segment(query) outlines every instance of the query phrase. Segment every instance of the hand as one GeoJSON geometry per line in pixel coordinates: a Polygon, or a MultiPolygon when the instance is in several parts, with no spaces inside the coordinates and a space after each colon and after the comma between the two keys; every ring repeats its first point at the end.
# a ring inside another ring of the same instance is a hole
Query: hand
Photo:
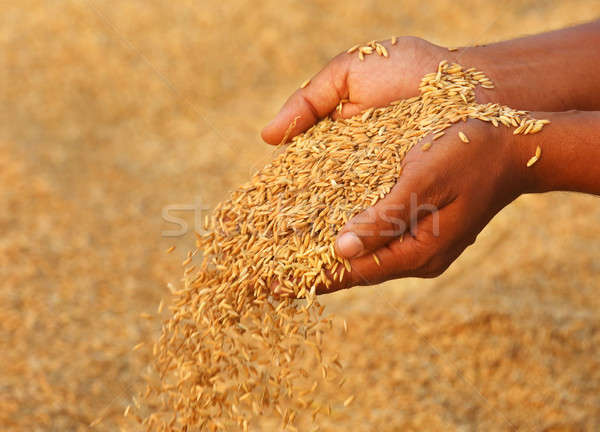
{"type": "Polygon", "coordinates": [[[366,55],[364,61],[360,61],[356,52],[352,54],[343,53],[337,56],[311,80],[309,85],[303,89],[298,89],[288,100],[272,122],[263,129],[262,136],[266,142],[276,145],[281,143],[289,126],[299,117],[294,128],[289,132],[288,139],[306,130],[319,120],[330,114],[335,118],[341,115],[335,110],[341,100],[349,100],[342,105],[341,116],[345,118],[355,115],[371,107],[385,106],[393,101],[419,95],[418,87],[422,77],[427,73],[434,71],[441,60],[453,60],[456,54],[442,47],[436,46],[422,39],[411,37],[397,38],[397,43],[393,46],[389,40],[382,41],[389,54],[388,58],[381,57],[376,54],[366,55]]]}
{"type": "MultiPolygon", "coordinates": [[[[538,118],[552,118],[549,131],[516,143],[511,130],[503,127],[495,128],[476,119],[455,125],[425,153],[417,146],[407,155],[402,175],[388,196],[344,227],[336,242],[337,254],[351,258],[352,272],[325,292],[357,285],[371,284],[406,276],[433,277],[442,273],[475,239],[478,234],[496,213],[522,193],[555,190],[571,190],[600,194],[597,170],[600,149],[596,139],[600,117],[597,112],[541,113],[538,118]],[[544,145],[544,157],[531,169],[524,169],[526,161],[540,144],[544,145]],[[472,142],[464,144],[457,137],[458,129],[467,134],[472,142]],[[379,265],[372,257],[377,254],[379,265]]],[[[421,77],[430,72],[444,59],[484,71],[497,86],[493,91],[475,90],[478,103],[496,102],[522,109],[538,111],[562,111],[570,109],[598,110],[598,81],[585,71],[593,70],[600,57],[593,55],[599,45],[591,42],[600,39],[600,21],[572,28],[481,47],[462,48],[454,52],[413,37],[399,38],[395,46],[389,41],[382,42],[389,52],[389,59],[370,54],[361,62],[356,54],[341,53],[312,79],[308,86],[295,92],[274,119],[262,132],[263,139],[272,144],[278,144],[306,130],[326,115],[349,117],[373,106],[384,106],[395,100],[416,96],[421,77]],[[334,112],[341,100],[346,100],[340,113],[334,112]],[[550,50],[561,55],[548,56],[550,50]]]]}
{"type": "Polygon", "coordinates": [[[600,20],[584,25],[483,46],[465,47],[452,51],[415,37],[401,37],[394,46],[389,40],[382,42],[389,52],[389,58],[382,58],[375,54],[369,55],[361,63],[356,53],[339,55],[314,77],[306,88],[297,90],[288,100],[277,116],[262,132],[263,139],[270,144],[279,144],[296,117],[300,116],[288,139],[311,127],[318,120],[332,113],[341,100],[348,99],[342,110],[342,117],[348,117],[373,106],[384,106],[392,101],[417,95],[417,88],[422,76],[432,71],[444,59],[484,71],[497,86],[492,92],[476,88],[477,101],[481,103],[495,102],[530,111],[600,110],[600,82],[591,71],[598,70],[600,63],[600,20]]]}
{"type": "MultiPolygon", "coordinates": [[[[390,194],[372,208],[352,220],[341,232],[336,245],[337,254],[350,258],[353,271],[327,291],[358,285],[373,284],[394,278],[411,276],[432,277],[441,274],[475,238],[494,214],[520,194],[510,169],[512,156],[509,145],[512,135],[508,129],[501,131],[479,121],[470,121],[452,128],[425,153],[417,146],[407,155],[402,175],[390,194]],[[458,127],[466,133],[473,141],[466,145],[456,136],[458,127]],[[410,215],[418,209],[435,208],[435,212],[423,211],[410,215]],[[377,255],[380,265],[375,262],[372,253],[377,255]]],[[[312,79],[306,88],[297,90],[287,101],[277,116],[262,132],[263,138],[271,144],[279,144],[288,132],[288,139],[307,129],[319,120],[333,112],[333,117],[350,117],[374,106],[384,106],[395,100],[417,96],[420,80],[425,74],[435,70],[441,60],[456,61],[455,53],[417,38],[399,38],[395,46],[389,41],[382,42],[389,52],[389,59],[370,54],[361,62],[356,54],[341,53],[312,79]],[[347,99],[340,113],[334,110],[342,99],[347,99]],[[298,116],[297,122],[291,132],[286,130],[298,116]]]]}
{"type": "Polygon", "coordinates": [[[476,238],[478,234],[498,211],[516,198],[528,187],[523,169],[525,161],[521,150],[517,151],[511,129],[501,126],[496,128],[477,119],[454,125],[425,152],[417,145],[407,154],[401,176],[391,192],[374,206],[350,221],[339,234],[335,245],[338,255],[350,258],[352,272],[328,291],[359,285],[368,285],[402,277],[436,277],[445,271],[450,265],[476,238]],[[470,143],[463,143],[458,136],[458,130],[464,132],[469,137],[470,143]],[[379,264],[374,261],[373,254],[377,255],[379,264]]]}

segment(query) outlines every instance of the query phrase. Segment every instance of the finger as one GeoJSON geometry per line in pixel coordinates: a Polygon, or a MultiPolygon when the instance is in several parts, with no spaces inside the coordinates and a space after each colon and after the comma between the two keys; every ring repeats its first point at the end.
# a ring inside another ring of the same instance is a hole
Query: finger
{"type": "Polygon", "coordinates": [[[349,260],[350,272],[342,266],[329,276],[333,283],[329,288],[319,287],[319,293],[331,292],[359,285],[374,285],[393,279],[408,277],[433,277],[440,274],[475,240],[475,236],[471,235],[465,225],[464,220],[461,215],[465,205],[453,201],[437,214],[430,214],[422,218],[412,230],[413,234],[407,232],[403,236],[393,240],[381,248],[357,258],[349,260]]]}
{"type": "Polygon", "coordinates": [[[284,138],[290,139],[314,125],[318,120],[330,114],[347,95],[346,79],[348,68],[348,62],[343,56],[338,56],[316,75],[305,88],[298,89],[286,102],[274,119],[264,128],[261,134],[264,141],[270,144],[277,145],[281,143],[284,138]],[[295,125],[288,131],[291,124],[295,125]]]}
{"type": "Polygon", "coordinates": [[[394,278],[411,276],[410,268],[414,267],[421,246],[418,240],[408,235],[398,238],[376,251],[349,261],[349,269],[339,264],[335,272],[327,274],[332,283],[328,287],[323,284],[317,285],[317,294],[329,293],[359,285],[375,285],[394,278]],[[400,254],[391,246],[402,243],[402,249],[400,254]],[[399,273],[398,268],[405,268],[404,273],[399,273]]]}

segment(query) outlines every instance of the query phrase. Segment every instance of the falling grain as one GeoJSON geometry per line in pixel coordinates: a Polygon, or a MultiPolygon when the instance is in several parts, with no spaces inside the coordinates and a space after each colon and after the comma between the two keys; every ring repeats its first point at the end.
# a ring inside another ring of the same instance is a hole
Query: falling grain
{"type": "Polygon", "coordinates": [[[465,143],[469,143],[470,142],[467,136],[461,130],[460,132],[459,130],[458,135],[461,141],[465,143]]]}
{"type": "Polygon", "coordinates": [[[103,417],[99,417],[92,421],[89,425],[90,428],[93,428],[101,423],[103,419],[103,417]]]}
{"type": "Polygon", "coordinates": [[[311,81],[311,79],[308,79],[302,83],[300,87],[302,89],[306,88],[310,83],[311,81]]]}
{"type": "MultiPolygon", "coordinates": [[[[417,96],[380,108],[372,108],[352,118],[336,120],[325,118],[304,133],[293,137],[284,150],[215,208],[205,232],[197,235],[197,248],[186,257],[182,287],[168,286],[173,296],[170,317],[164,321],[162,333],[154,348],[156,378],[146,398],[153,401],[156,411],[170,415],[152,418],[160,430],[240,430],[267,409],[277,412],[290,430],[293,422],[303,411],[315,418],[323,409],[307,403],[299,394],[306,391],[306,379],[317,383],[338,379],[339,359],[329,359],[322,347],[332,323],[316,296],[317,290],[325,291],[343,284],[345,275],[352,272],[350,261],[336,255],[333,244],[338,233],[350,218],[376,203],[388,194],[401,174],[405,155],[425,137],[434,136],[420,148],[425,151],[456,122],[477,119],[533,132],[545,124],[525,113],[496,104],[478,105],[475,101],[475,86],[493,86],[484,73],[442,61],[435,70],[423,77],[417,96]],[[315,363],[309,372],[302,366],[301,358],[315,363]],[[198,262],[188,267],[198,250],[198,262]]],[[[359,58],[376,53],[386,58],[386,49],[375,40],[367,44],[351,48],[348,53],[358,52],[359,58]]],[[[299,117],[288,128],[282,143],[286,142],[299,117]]],[[[340,101],[336,109],[341,115],[345,99],[340,101]]],[[[382,265],[377,254],[371,254],[375,264],[382,265]]],[[[351,395],[342,404],[347,407],[355,398],[351,395]]],[[[468,142],[466,135],[459,131],[460,140],[468,142]]]]}

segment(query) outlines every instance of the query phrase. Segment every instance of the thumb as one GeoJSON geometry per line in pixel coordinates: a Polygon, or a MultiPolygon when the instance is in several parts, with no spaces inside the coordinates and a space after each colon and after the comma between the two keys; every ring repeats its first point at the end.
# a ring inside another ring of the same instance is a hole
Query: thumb
{"type": "Polygon", "coordinates": [[[336,253],[341,257],[350,258],[355,258],[377,250],[404,234],[413,225],[426,214],[423,210],[436,210],[436,206],[419,204],[419,200],[425,200],[425,196],[418,195],[418,183],[407,178],[404,182],[401,177],[389,194],[373,206],[352,218],[340,232],[337,237],[335,244],[336,253]]]}
{"type": "Polygon", "coordinates": [[[333,60],[310,81],[307,86],[299,89],[291,95],[274,119],[263,129],[261,134],[264,141],[273,145],[277,145],[288,139],[293,137],[313,126],[317,121],[331,113],[347,93],[346,79],[348,67],[348,62],[341,57],[337,57],[333,60]]]}

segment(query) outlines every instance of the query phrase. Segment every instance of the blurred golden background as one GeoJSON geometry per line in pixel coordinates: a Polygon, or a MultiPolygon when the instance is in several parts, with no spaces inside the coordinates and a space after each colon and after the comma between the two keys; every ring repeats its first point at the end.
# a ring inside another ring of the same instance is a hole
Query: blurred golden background
{"type": "MultiPolygon", "coordinates": [[[[163,231],[175,228],[161,217],[163,208],[198,202],[212,206],[271,156],[273,149],[260,141],[258,133],[287,96],[306,78],[318,71],[332,56],[358,42],[408,33],[450,46],[488,42],[554,29],[600,17],[598,0],[473,0],[294,1],[284,0],[204,2],[190,1],[25,0],[0,4],[0,403],[0,430],[9,431],[117,430],[125,424],[122,414],[132,396],[143,389],[141,372],[150,360],[150,346],[157,334],[158,319],[143,319],[139,314],[154,313],[161,298],[168,300],[167,282],[177,282],[181,276],[180,260],[193,245],[193,213],[179,212],[191,224],[187,237],[164,237],[163,231]],[[143,340],[147,347],[132,353],[132,347],[143,340]],[[164,255],[171,243],[179,246],[173,254],[164,255]]],[[[493,220],[474,245],[441,277],[434,280],[405,280],[328,295],[324,301],[332,312],[349,323],[349,334],[331,333],[330,347],[340,352],[346,368],[348,390],[358,393],[354,405],[323,420],[321,430],[344,431],[441,430],[600,430],[600,208],[598,198],[564,193],[522,197],[493,220]]]]}

